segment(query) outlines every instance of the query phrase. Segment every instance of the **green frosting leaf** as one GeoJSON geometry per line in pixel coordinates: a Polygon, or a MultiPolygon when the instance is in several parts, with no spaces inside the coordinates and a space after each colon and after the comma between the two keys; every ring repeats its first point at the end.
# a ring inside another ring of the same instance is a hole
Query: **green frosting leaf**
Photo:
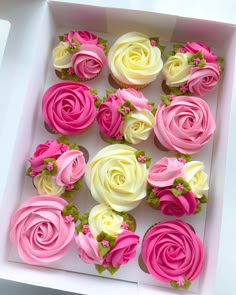
{"type": "Polygon", "coordinates": [[[188,154],[176,153],[176,157],[177,159],[182,158],[187,162],[185,163],[192,161],[192,156],[188,154]]]}
{"type": "Polygon", "coordinates": [[[201,212],[202,210],[202,206],[201,202],[199,202],[194,213],[195,214],[197,214],[201,212]]]}
{"type": "Polygon", "coordinates": [[[136,228],[135,222],[134,221],[131,217],[127,212],[119,212],[113,209],[111,210],[116,213],[118,215],[122,216],[124,220],[124,221],[128,226],[128,228],[129,230],[134,232],[136,228]]]}
{"type": "Polygon", "coordinates": [[[79,146],[77,144],[73,143],[69,144],[70,151],[71,150],[79,150],[79,146]]]}
{"type": "Polygon", "coordinates": [[[176,177],[172,186],[172,189],[171,190],[174,195],[177,196],[184,194],[192,190],[191,189],[191,188],[187,181],[185,181],[182,177],[178,177],[177,179],[176,177]],[[182,186],[184,188],[182,189],[178,189],[178,186],[182,186]]]}
{"type": "Polygon", "coordinates": [[[148,205],[154,208],[158,208],[159,204],[159,198],[155,195],[153,191],[152,191],[148,194],[147,201],[148,205]]]}
{"type": "Polygon", "coordinates": [[[101,241],[105,240],[109,242],[109,246],[112,247],[115,245],[115,237],[112,236],[108,234],[103,231],[96,237],[98,238],[96,238],[98,242],[103,242],[101,241]]]}
{"type": "Polygon", "coordinates": [[[60,137],[56,139],[58,143],[62,143],[68,145],[70,144],[69,140],[67,136],[60,136],[60,137]]]}
{"type": "Polygon", "coordinates": [[[173,50],[176,54],[180,48],[183,48],[183,45],[182,44],[174,43],[173,46],[173,50]]]}
{"type": "Polygon", "coordinates": [[[60,41],[64,41],[64,35],[59,35],[58,38],[60,41]]]}
{"type": "Polygon", "coordinates": [[[25,175],[28,176],[32,176],[30,174],[32,170],[31,169],[30,167],[26,170],[25,175]]]}
{"type": "Polygon", "coordinates": [[[151,163],[151,157],[146,155],[145,156],[145,151],[143,150],[139,150],[141,151],[136,151],[135,154],[136,157],[138,162],[141,163],[145,163],[147,167],[148,169],[151,163]],[[139,160],[140,157],[144,157],[145,159],[143,162],[139,160]]]}
{"type": "Polygon", "coordinates": [[[222,57],[218,57],[216,61],[217,63],[220,67],[221,71],[220,70],[221,76],[223,74],[224,70],[224,59],[222,57]]]}
{"type": "Polygon", "coordinates": [[[97,89],[95,88],[90,88],[90,93],[94,95],[97,95],[98,93],[97,89]]]}
{"type": "Polygon", "coordinates": [[[73,198],[73,191],[66,191],[62,194],[63,196],[64,197],[69,199],[73,198]]]}
{"type": "Polygon", "coordinates": [[[201,68],[205,66],[206,64],[206,60],[204,58],[202,51],[198,51],[197,53],[191,55],[188,59],[188,63],[191,65],[193,65],[201,68]],[[195,60],[198,59],[199,59],[199,61],[196,65],[195,63],[195,60]]]}
{"type": "MultiPolygon", "coordinates": [[[[168,86],[169,89],[171,94],[174,94],[176,96],[182,95],[183,94],[180,89],[181,88],[175,87],[170,87],[168,86]]],[[[185,94],[186,96],[186,93],[185,94]]]]}
{"type": "Polygon", "coordinates": [[[70,203],[68,204],[64,207],[62,212],[63,216],[67,216],[69,215],[73,216],[75,224],[78,220],[80,215],[79,216],[79,211],[77,209],[74,205],[73,203],[70,203]]]}
{"type": "Polygon", "coordinates": [[[58,168],[56,162],[57,161],[53,158],[48,158],[44,159],[44,165],[42,170],[42,174],[47,175],[55,175],[57,172],[58,168]],[[53,169],[52,170],[48,170],[47,167],[48,163],[52,163],[53,167],[53,169]]]}
{"type": "Polygon", "coordinates": [[[80,179],[76,182],[75,182],[73,186],[74,186],[73,190],[80,190],[82,186],[82,179],[80,179]]]}
{"type": "Polygon", "coordinates": [[[184,278],[185,284],[181,287],[186,290],[190,288],[189,287],[191,286],[191,281],[189,280],[185,277],[184,278]]]}
{"type": "Polygon", "coordinates": [[[84,225],[88,225],[89,212],[84,213],[83,215],[79,215],[78,219],[80,220],[80,223],[76,228],[77,233],[81,232],[84,225]]]}
{"type": "Polygon", "coordinates": [[[129,119],[131,117],[132,113],[132,111],[136,110],[135,109],[132,103],[128,100],[127,101],[118,107],[118,112],[120,112],[122,116],[122,119],[125,120],[129,119]],[[129,109],[128,110],[128,112],[125,111],[125,108],[129,109]]]}
{"type": "Polygon", "coordinates": [[[170,58],[170,57],[175,55],[175,51],[169,51],[165,53],[165,55],[166,59],[170,58]]]}
{"type": "Polygon", "coordinates": [[[204,193],[200,199],[199,198],[200,203],[204,204],[202,203],[208,203],[208,198],[204,193]]]}
{"type": "Polygon", "coordinates": [[[171,286],[177,290],[181,288],[180,287],[177,283],[178,282],[174,280],[173,279],[170,283],[171,286]]]}
{"type": "Polygon", "coordinates": [[[128,144],[128,143],[123,137],[123,139],[109,138],[108,141],[110,144],[128,144]]]}
{"type": "Polygon", "coordinates": [[[116,89],[112,89],[114,88],[110,89],[106,89],[106,97],[108,98],[110,94],[116,93],[116,89]]]}
{"type": "Polygon", "coordinates": [[[109,252],[111,248],[109,247],[111,246],[105,247],[100,243],[98,243],[98,248],[100,256],[103,257],[109,252]]]}
{"type": "Polygon", "coordinates": [[[107,55],[108,51],[107,44],[107,40],[102,38],[98,37],[98,42],[99,44],[104,46],[103,50],[106,55],[107,55]]]}
{"type": "Polygon", "coordinates": [[[113,275],[118,271],[120,267],[113,267],[111,263],[107,269],[110,273],[112,275],[113,275]]]}
{"type": "Polygon", "coordinates": [[[161,101],[167,106],[168,106],[172,103],[171,102],[169,98],[169,95],[166,95],[162,94],[161,96],[160,94],[161,101]]]}
{"type": "Polygon", "coordinates": [[[170,284],[173,288],[177,289],[177,290],[181,288],[186,290],[189,289],[190,285],[191,287],[191,281],[189,280],[185,277],[184,278],[184,285],[180,286],[182,285],[179,285],[177,281],[173,280],[170,282],[170,284]]]}
{"type": "Polygon", "coordinates": [[[95,264],[95,267],[98,273],[101,274],[106,268],[105,267],[101,265],[95,264]]]}

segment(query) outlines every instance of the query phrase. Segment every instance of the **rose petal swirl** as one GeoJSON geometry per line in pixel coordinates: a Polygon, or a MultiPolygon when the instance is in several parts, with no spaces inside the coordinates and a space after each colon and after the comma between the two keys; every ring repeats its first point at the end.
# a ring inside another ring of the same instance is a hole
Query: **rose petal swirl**
{"type": "Polygon", "coordinates": [[[132,147],[120,144],[113,144],[115,145],[108,146],[98,152],[88,166],[85,175],[86,182],[91,191],[93,198],[100,203],[108,203],[115,211],[128,211],[134,209],[146,195],[147,171],[146,164],[138,162],[135,155],[136,150],[132,147]]]}
{"type": "Polygon", "coordinates": [[[170,282],[173,280],[177,281],[180,276],[185,277],[192,282],[199,274],[202,268],[204,256],[204,249],[201,241],[197,235],[193,231],[188,224],[180,220],[176,220],[174,221],[169,221],[161,222],[153,226],[146,234],[144,238],[141,251],[143,260],[147,267],[150,274],[156,279],[162,282],[170,282]]]}
{"type": "Polygon", "coordinates": [[[161,102],[155,115],[156,123],[154,127],[154,131],[161,144],[170,150],[179,152],[185,154],[193,154],[199,151],[210,139],[215,129],[215,121],[206,102],[200,98],[191,96],[179,96],[173,98],[170,105],[168,106],[161,102]]]}
{"type": "Polygon", "coordinates": [[[161,52],[159,48],[151,45],[149,37],[141,33],[135,32],[130,32],[123,35],[119,38],[116,41],[110,49],[108,53],[108,64],[110,69],[112,73],[118,80],[122,82],[130,85],[137,84],[145,84],[150,83],[155,80],[162,68],[163,64],[161,57],[161,52]]]}
{"type": "Polygon", "coordinates": [[[59,197],[55,196],[39,195],[41,196],[35,196],[29,199],[24,203],[20,207],[12,216],[10,224],[10,237],[11,241],[18,249],[19,255],[23,261],[30,264],[39,265],[47,264],[60,259],[64,256],[74,241],[74,235],[75,227],[74,223],[66,223],[62,215],[62,211],[67,202],[59,197]]]}
{"type": "Polygon", "coordinates": [[[42,110],[44,119],[47,125],[52,129],[62,134],[67,135],[76,135],[81,133],[87,129],[93,122],[95,118],[96,114],[96,108],[94,105],[94,96],[90,92],[90,87],[78,82],[61,82],[51,86],[45,93],[43,97],[42,104],[42,110]]]}

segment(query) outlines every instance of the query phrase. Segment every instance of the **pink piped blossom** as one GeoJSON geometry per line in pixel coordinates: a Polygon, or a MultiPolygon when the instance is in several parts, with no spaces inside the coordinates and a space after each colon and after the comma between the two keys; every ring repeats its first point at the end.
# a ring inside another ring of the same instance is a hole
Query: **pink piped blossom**
{"type": "Polygon", "coordinates": [[[198,65],[200,62],[200,58],[195,58],[193,62],[195,64],[193,65],[198,65]]]}
{"type": "Polygon", "coordinates": [[[147,158],[143,155],[141,155],[138,157],[138,161],[142,163],[145,163],[146,159],[147,158]]]}
{"type": "Polygon", "coordinates": [[[178,161],[184,164],[186,163],[186,160],[185,159],[180,157],[179,159],[178,157],[178,161]]]}
{"type": "Polygon", "coordinates": [[[74,70],[71,66],[67,71],[67,72],[69,75],[73,75],[74,74],[74,70]]]}
{"type": "Polygon", "coordinates": [[[180,286],[184,286],[185,282],[183,277],[181,276],[179,276],[176,281],[179,287],[180,286]]]}
{"type": "Polygon", "coordinates": [[[156,197],[157,196],[158,197],[160,190],[160,188],[156,187],[155,186],[152,190],[156,197]]]}
{"type": "Polygon", "coordinates": [[[74,185],[73,184],[69,184],[65,186],[65,188],[67,191],[71,191],[74,187],[74,185]]]}
{"type": "Polygon", "coordinates": [[[130,108],[126,106],[123,106],[122,109],[124,113],[128,114],[130,112],[130,108]]]}
{"type": "Polygon", "coordinates": [[[72,215],[68,215],[64,217],[65,223],[69,223],[73,222],[74,218],[72,215]]]}
{"type": "Polygon", "coordinates": [[[75,45],[77,44],[73,42],[72,44],[71,42],[71,48],[74,49],[78,46],[75,45]]]}
{"type": "Polygon", "coordinates": [[[180,89],[182,93],[186,93],[189,89],[189,88],[187,84],[185,84],[181,86],[180,89]]]}
{"type": "Polygon", "coordinates": [[[120,133],[118,134],[117,134],[115,138],[118,140],[122,140],[123,139],[123,135],[120,133]]]}
{"type": "Polygon", "coordinates": [[[69,149],[68,145],[64,144],[61,146],[61,150],[63,153],[67,151],[68,149],[69,151],[69,149]]]}
{"type": "Polygon", "coordinates": [[[150,42],[151,46],[154,46],[152,47],[156,46],[156,41],[155,40],[151,40],[150,42]]]}
{"type": "Polygon", "coordinates": [[[176,188],[178,191],[182,191],[184,187],[183,184],[179,183],[176,187],[176,188]]]}
{"type": "Polygon", "coordinates": [[[52,162],[48,162],[47,166],[47,170],[50,171],[52,171],[54,167],[53,163],[52,162]]]}
{"type": "Polygon", "coordinates": [[[104,239],[101,243],[103,247],[109,247],[109,241],[105,240],[104,239]]]}
{"type": "Polygon", "coordinates": [[[38,174],[36,172],[32,171],[31,170],[30,175],[32,177],[34,177],[38,174]]]}
{"type": "Polygon", "coordinates": [[[169,100],[172,101],[174,99],[175,95],[171,94],[169,96],[169,100]]]}
{"type": "Polygon", "coordinates": [[[182,53],[186,53],[188,51],[184,48],[179,48],[177,51],[177,52],[182,53]]]}
{"type": "Polygon", "coordinates": [[[121,227],[122,229],[127,230],[129,229],[129,225],[125,222],[122,222],[121,227]]]}
{"type": "Polygon", "coordinates": [[[88,224],[84,224],[86,225],[83,225],[82,229],[82,233],[85,234],[89,233],[90,232],[90,228],[88,224]]]}

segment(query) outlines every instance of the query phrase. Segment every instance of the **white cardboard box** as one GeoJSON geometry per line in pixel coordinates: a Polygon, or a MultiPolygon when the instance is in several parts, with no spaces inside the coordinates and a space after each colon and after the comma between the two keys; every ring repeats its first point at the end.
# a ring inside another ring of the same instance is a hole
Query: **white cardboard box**
{"type": "MultiPolygon", "coordinates": [[[[1,261],[0,272],[2,278],[25,282],[35,285],[41,285],[79,293],[92,294],[103,292],[121,293],[122,292],[136,294],[151,294],[158,291],[158,294],[180,294],[174,290],[115,280],[52,269],[36,267],[9,261],[9,250],[11,246],[8,239],[8,232],[9,220],[12,213],[19,205],[24,186],[25,179],[24,174],[28,157],[32,151],[32,143],[35,138],[35,132],[38,122],[38,110],[43,92],[48,83],[53,82],[48,80],[47,73],[50,62],[50,55],[58,33],[62,30],[66,32],[70,29],[84,29],[101,32],[106,32],[112,35],[134,30],[146,32],[150,35],[158,35],[163,42],[175,41],[184,42],[191,40],[204,40],[208,45],[217,49],[217,53],[225,57],[226,63],[226,70],[223,79],[218,88],[217,95],[217,108],[216,112],[217,126],[211,153],[213,157],[211,164],[210,193],[211,201],[207,209],[207,215],[204,227],[205,231],[204,244],[206,251],[206,258],[200,284],[200,288],[197,294],[213,294],[215,273],[216,269],[219,239],[224,188],[224,176],[227,148],[229,116],[224,115],[230,113],[232,95],[235,60],[236,38],[235,26],[203,20],[191,19],[170,15],[138,11],[74,4],[52,1],[49,5],[45,4],[40,32],[38,32],[38,46],[40,53],[36,52],[32,73],[29,73],[28,82],[28,91],[24,98],[22,111],[19,124],[16,128],[16,137],[13,156],[11,161],[8,180],[3,195],[3,200],[1,209],[0,216],[4,216],[2,224],[2,238],[0,256],[1,261]]],[[[209,152],[204,155],[209,157],[209,152]]]]}
{"type": "Polygon", "coordinates": [[[2,59],[4,52],[7,40],[9,33],[10,27],[10,23],[8,21],[0,19],[0,67],[1,65],[2,59]]]}

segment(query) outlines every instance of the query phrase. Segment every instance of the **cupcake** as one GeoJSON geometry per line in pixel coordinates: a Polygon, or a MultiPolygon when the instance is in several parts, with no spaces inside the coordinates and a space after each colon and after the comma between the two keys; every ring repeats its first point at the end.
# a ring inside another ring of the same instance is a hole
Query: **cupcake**
{"type": "Polygon", "coordinates": [[[65,80],[83,81],[90,80],[94,78],[101,72],[102,68],[106,65],[107,61],[105,54],[107,50],[107,41],[103,39],[98,37],[94,34],[90,32],[86,31],[72,31],[63,36],[59,36],[60,43],[54,48],[52,53],[53,65],[55,69],[57,76],[62,79],[65,80]]]}
{"type": "Polygon", "coordinates": [[[90,190],[93,197],[98,203],[105,203],[118,212],[129,211],[137,207],[146,195],[147,176],[148,172],[147,167],[151,159],[151,158],[145,155],[144,151],[139,151],[132,147],[121,144],[114,144],[104,148],[97,153],[88,165],[85,174],[85,178],[87,185],[90,190]]]}
{"type": "Polygon", "coordinates": [[[141,252],[143,262],[147,268],[148,272],[157,280],[161,282],[168,283],[173,287],[177,289],[183,288],[184,289],[188,289],[193,281],[199,276],[202,268],[204,257],[204,250],[202,242],[193,230],[191,226],[180,220],[160,222],[149,229],[145,235],[143,240],[141,252]]]}
{"type": "Polygon", "coordinates": [[[45,123],[48,129],[53,133],[57,133],[65,135],[78,135],[82,133],[88,129],[94,121],[96,116],[96,111],[95,102],[97,98],[96,90],[89,87],[84,84],[76,82],[60,82],[49,87],[43,96],[42,103],[42,112],[45,123]]]}
{"type": "Polygon", "coordinates": [[[202,148],[211,138],[215,129],[215,121],[206,102],[200,98],[192,96],[187,96],[161,95],[162,102],[159,105],[155,117],[154,132],[160,144],[168,150],[175,151],[184,154],[193,154],[199,152],[202,148]]]}
{"type": "Polygon", "coordinates": [[[206,195],[209,188],[207,181],[208,177],[204,170],[204,166],[203,162],[191,160],[187,161],[183,158],[170,158],[164,157],[152,166],[148,175],[148,194],[147,203],[152,207],[161,210],[162,214],[178,217],[185,215],[192,215],[201,212],[202,208],[202,204],[208,202],[206,195]]]}
{"type": "Polygon", "coordinates": [[[85,263],[94,264],[97,271],[101,273],[105,270],[109,271],[112,276],[122,265],[127,263],[136,256],[136,250],[140,237],[134,233],[135,225],[133,218],[126,213],[118,213],[114,211],[106,204],[100,204],[94,207],[93,207],[91,211],[79,217],[81,223],[77,228],[77,232],[78,234],[75,239],[77,246],[77,250],[80,257],[85,263]]]}
{"type": "Polygon", "coordinates": [[[130,88],[140,89],[145,87],[156,79],[158,75],[162,69],[163,63],[161,57],[161,51],[165,48],[161,46],[160,47],[158,38],[152,37],[148,37],[147,35],[137,32],[130,32],[120,36],[109,50],[108,55],[108,66],[109,66],[111,75],[114,80],[120,87],[126,88],[130,88]]]}
{"type": "Polygon", "coordinates": [[[119,89],[112,94],[110,91],[105,101],[101,103],[98,109],[97,118],[98,128],[103,139],[111,143],[124,143],[137,144],[147,139],[152,131],[155,122],[154,115],[155,109],[152,103],[147,100],[141,92],[131,88],[119,89]]]}
{"type": "Polygon", "coordinates": [[[82,185],[82,176],[84,175],[86,167],[86,163],[83,152],[79,150],[79,147],[75,144],[70,144],[68,140],[64,137],[62,137],[56,140],[48,140],[44,143],[37,146],[32,157],[29,158],[30,166],[25,174],[33,178],[33,183],[39,194],[54,195],[58,196],[71,197],[73,196],[74,192],[80,189],[82,185]]]}
{"type": "Polygon", "coordinates": [[[173,51],[168,53],[168,58],[163,67],[162,71],[164,78],[164,89],[166,90],[166,94],[172,93],[176,95],[190,95],[203,96],[214,89],[219,80],[224,68],[223,59],[216,55],[211,48],[207,47],[205,43],[201,42],[188,42],[184,45],[174,44],[173,51]]]}
{"type": "Polygon", "coordinates": [[[20,258],[26,263],[36,265],[45,265],[61,259],[68,251],[74,242],[75,228],[75,223],[77,220],[77,214],[73,207],[64,200],[55,196],[40,195],[32,197],[22,204],[18,210],[12,215],[10,223],[10,241],[17,247],[20,258]]]}

